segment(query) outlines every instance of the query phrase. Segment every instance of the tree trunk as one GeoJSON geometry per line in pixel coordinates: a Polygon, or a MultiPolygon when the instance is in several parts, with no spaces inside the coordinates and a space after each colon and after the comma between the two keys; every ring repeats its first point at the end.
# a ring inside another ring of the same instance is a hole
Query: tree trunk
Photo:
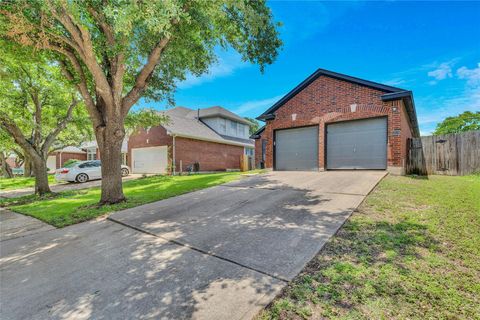
{"type": "Polygon", "coordinates": [[[24,177],[31,177],[33,173],[32,168],[32,164],[29,158],[25,154],[24,167],[24,177]]]}
{"type": "Polygon", "coordinates": [[[47,170],[46,161],[43,159],[39,157],[34,157],[36,158],[31,160],[31,164],[35,173],[35,193],[39,195],[43,195],[47,193],[51,193],[51,191],[49,187],[48,178],[48,174],[47,170]]]}
{"type": "Polygon", "coordinates": [[[102,176],[102,183],[100,205],[113,204],[125,201],[125,197],[123,191],[121,171],[121,147],[125,135],[125,131],[122,124],[115,124],[107,125],[96,130],[97,143],[99,147],[101,160],[102,164],[101,168],[102,176]]]}
{"type": "Polygon", "coordinates": [[[2,152],[0,152],[0,164],[2,172],[2,175],[6,178],[13,178],[13,173],[11,168],[7,161],[7,159],[4,153],[2,152]]]}

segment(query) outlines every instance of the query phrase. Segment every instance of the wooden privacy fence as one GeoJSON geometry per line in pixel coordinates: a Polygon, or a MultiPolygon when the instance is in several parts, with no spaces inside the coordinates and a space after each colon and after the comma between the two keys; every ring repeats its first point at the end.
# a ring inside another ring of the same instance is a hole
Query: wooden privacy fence
{"type": "Polygon", "coordinates": [[[422,137],[420,138],[412,138],[408,140],[408,145],[407,164],[406,168],[407,174],[417,174],[424,175],[431,174],[454,175],[465,175],[480,171],[480,131],[471,131],[462,133],[422,137]]]}

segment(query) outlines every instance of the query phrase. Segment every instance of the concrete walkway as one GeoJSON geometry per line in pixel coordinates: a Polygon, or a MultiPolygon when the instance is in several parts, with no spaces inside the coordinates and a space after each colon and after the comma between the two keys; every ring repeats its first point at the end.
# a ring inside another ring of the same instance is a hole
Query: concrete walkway
{"type": "Polygon", "coordinates": [[[10,240],[15,238],[27,236],[41,232],[53,230],[56,228],[37,219],[20,214],[12,212],[4,208],[0,208],[0,241],[10,240]]]}
{"type": "MultiPolygon", "coordinates": [[[[101,180],[94,180],[84,183],[62,183],[50,186],[52,192],[60,192],[64,191],[85,189],[95,187],[101,186],[101,180]]],[[[12,198],[24,196],[29,195],[34,193],[34,188],[30,187],[29,188],[17,189],[14,190],[0,191],[0,198],[12,198]]],[[[131,174],[122,178],[124,182],[125,181],[141,178],[144,175],[140,174],[131,174]]]]}
{"type": "Polygon", "coordinates": [[[3,242],[0,259],[2,302],[2,319],[67,319],[146,318],[169,319],[249,319],[262,309],[304,266],[339,228],[385,173],[377,171],[323,172],[319,173],[275,172],[238,181],[115,213],[107,220],[90,222],[3,242]]]}

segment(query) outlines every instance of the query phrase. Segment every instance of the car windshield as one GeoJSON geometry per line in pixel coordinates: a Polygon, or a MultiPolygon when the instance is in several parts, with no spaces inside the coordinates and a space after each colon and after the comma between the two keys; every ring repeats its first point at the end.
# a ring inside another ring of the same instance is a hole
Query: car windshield
{"type": "Polygon", "coordinates": [[[65,168],[70,168],[75,166],[80,162],[78,161],[74,162],[72,162],[64,165],[65,168]]]}

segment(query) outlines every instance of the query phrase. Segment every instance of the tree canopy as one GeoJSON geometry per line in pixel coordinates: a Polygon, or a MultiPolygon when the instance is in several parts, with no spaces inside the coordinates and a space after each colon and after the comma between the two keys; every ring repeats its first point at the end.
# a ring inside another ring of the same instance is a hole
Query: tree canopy
{"type": "Polygon", "coordinates": [[[261,70],[276,59],[281,44],[277,29],[279,24],[275,23],[265,0],[206,0],[202,1],[180,0],[125,1],[119,0],[17,0],[1,2],[0,7],[0,33],[9,39],[23,45],[46,51],[55,56],[62,67],[67,78],[74,83],[81,94],[93,125],[98,145],[104,161],[102,168],[102,186],[101,203],[116,203],[124,200],[120,170],[121,162],[121,144],[125,136],[125,125],[126,117],[132,107],[141,98],[173,102],[173,93],[178,82],[185,79],[187,74],[200,75],[208,71],[211,64],[217,61],[218,48],[238,51],[244,61],[258,64],[261,70]]]}
{"type": "Polygon", "coordinates": [[[251,135],[255,133],[260,128],[260,124],[256,119],[248,117],[243,117],[252,124],[250,125],[249,130],[249,134],[251,135]]]}
{"type": "Polygon", "coordinates": [[[435,135],[439,135],[444,134],[466,132],[464,131],[480,130],[480,111],[474,112],[469,111],[465,111],[457,116],[452,117],[448,117],[440,123],[437,126],[434,132],[435,135]]]}

